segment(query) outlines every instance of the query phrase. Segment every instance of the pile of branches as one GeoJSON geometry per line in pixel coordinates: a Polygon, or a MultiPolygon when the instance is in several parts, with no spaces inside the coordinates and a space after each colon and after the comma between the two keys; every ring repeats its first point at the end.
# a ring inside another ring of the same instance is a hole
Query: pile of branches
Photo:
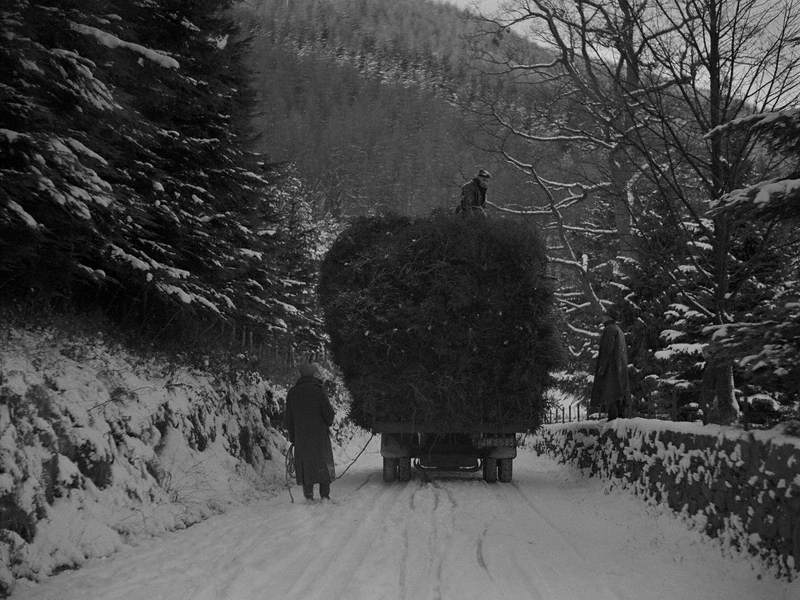
{"type": "Polygon", "coordinates": [[[318,291],[333,354],[352,396],[351,418],[360,426],[372,429],[376,422],[428,424],[446,431],[471,431],[481,427],[515,423],[533,429],[539,425],[547,408],[543,392],[550,384],[550,374],[563,362],[564,354],[553,304],[553,288],[546,274],[545,244],[528,224],[510,221],[440,216],[414,220],[395,216],[357,219],[337,239],[323,261],[318,291]]]}

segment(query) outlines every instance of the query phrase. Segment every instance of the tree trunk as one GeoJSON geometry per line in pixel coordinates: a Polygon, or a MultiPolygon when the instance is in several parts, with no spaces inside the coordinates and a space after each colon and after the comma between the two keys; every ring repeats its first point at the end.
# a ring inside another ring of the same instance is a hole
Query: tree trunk
{"type": "MultiPolygon", "coordinates": [[[[723,74],[721,40],[721,2],[711,0],[708,4],[709,30],[709,58],[708,62],[710,85],[709,118],[712,129],[723,122],[723,74]]],[[[722,325],[728,320],[728,313],[730,229],[728,215],[722,215],[714,219],[715,310],[717,322],[722,325]]],[[[728,358],[721,358],[712,365],[715,372],[714,397],[711,412],[714,423],[729,424],[738,417],[739,412],[735,397],[732,360],[728,358]]],[[[711,179],[712,187],[709,191],[712,199],[717,200],[730,190],[730,183],[726,174],[722,138],[718,136],[710,141],[711,179]]]]}
{"type": "MultiPolygon", "coordinates": [[[[613,192],[614,223],[619,235],[620,244],[618,256],[625,258],[636,258],[637,254],[632,233],[631,207],[628,202],[629,187],[634,173],[633,166],[624,146],[620,143],[610,154],[610,169],[613,192]]],[[[635,38],[637,18],[634,9],[628,0],[620,0],[619,7],[622,13],[622,23],[618,47],[621,64],[619,70],[624,79],[618,83],[622,88],[619,100],[619,106],[624,107],[631,91],[641,87],[638,59],[635,48],[636,44],[635,38]]],[[[631,111],[623,108],[620,118],[623,124],[620,131],[627,131],[634,125],[631,111]]],[[[614,137],[613,133],[608,137],[614,137]]]]}
{"type": "Polygon", "coordinates": [[[614,226],[618,233],[620,246],[617,255],[624,258],[636,258],[637,254],[632,232],[632,222],[630,210],[628,203],[628,184],[632,176],[632,171],[629,160],[624,151],[618,149],[611,152],[609,157],[612,186],[612,196],[614,220],[614,226]]]}
{"type": "Polygon", "coordinates": [[[706,413],[707,422],[725,425],[729,425],[738,419],[740,412],[735,397],[733,371],[730,360],[708,361],[703,375],[702,384],[703,409],[706,413]]]}

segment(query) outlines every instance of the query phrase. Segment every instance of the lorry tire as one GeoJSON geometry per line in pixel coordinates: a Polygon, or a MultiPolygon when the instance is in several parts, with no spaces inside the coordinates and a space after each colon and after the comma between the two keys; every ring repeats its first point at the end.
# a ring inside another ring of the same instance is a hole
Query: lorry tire
{"type": "Polygon", "coordinates": [[[483,459],[483,476],[484,480],[488,483],[495,483],[497,480],[498,472],[497,463],[497,459],[488,457],[483,459]]]}
{"type": "Polygon", "coordinates": [[[397,468],[397,479],[402,482],[408,482],[411,478],[411,459],[406,457],[398,459],[397,468]]]}
{"type": "Polygon", "coordinates": [[[390,483],[395,481],[397,477],[397,473],[398,459],[385,457],[383,459],[383,482],[390,483]]]}
{"type": "Polygon", "coordinates": [[[498,459],[499,481],[507,483],[512,481],[513,473],[513,459],[509,458],[498,459]]]}

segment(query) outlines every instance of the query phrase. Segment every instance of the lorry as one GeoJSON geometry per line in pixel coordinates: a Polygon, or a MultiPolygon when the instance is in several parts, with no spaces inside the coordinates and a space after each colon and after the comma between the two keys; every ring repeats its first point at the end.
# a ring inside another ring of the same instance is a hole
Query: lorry
{"type": "Polygon", "coordinates": [[[417,218],[388,216],[358,218],[336,238],[321,266],[318,293],[334,361],[340,369],[351,396],[350,419],[354,423],[381,436],[384,481],[407,481],[415,468],[421,471],[481,471],[486,482],[511,482],[518,434],[537,429],[547,408],[544,393],[550,382],[550,374],[562,366],[565,355],[554,305],[555,278],[549,275],[545,240],[531,223],[509,219],[466,219],[445,215],[417,218]]]}
{"type": "MultiPolygon", "coordinates": [[[[380,403],[370,402],[365,411],[373,433],[381,436],[382,473],[385,483],[410,480],[413,467],[422,472],[446,471],[467,472],[481,471],[483,479],[488,483],[501,482],[511,482],[513,477],[513,461],[517,455],[517,436],[539,428],[539,420],[534,411],[527,415],[516,414],[501,421],[483,421],[466,425],[462,423],[445,425],[443,418],[433,422],[416,421],[412,418],[390,421],[382,418],[383,414],[380,403]]],[[[544,276],[541,283],[551,292],[557,287],[556,277],[544,276]]]]}
{"type": "Polygon", "coordinates": [[[372,431],[381,435],[381,453],[383,461],[383,482],[410,481],[413,466],[421,472],[439,471],[476,472],[481,469],[483,478],[488,483],[513,481],[513,460],[517,454],[516,447],[517,433],[524,433],[527,428],[522,424],[509,424],[501,426],[477,426],[470,431],[444,431],[439,427],[414,422],[396,423],[375,421],[372,431]]]}
{"type": "MultiPolygon", "coordinates": [[[[540,424],[535,414],[521,415],[499,422],[482,422],[464,426],[442,426],[440,419],[437,423],[418,422],[413,419],[398,421],[389,421],[381,419],[382,410],[373,403],[366,411],[372,423],[371,432],[381,435],[381,453],[383,461],[383,481],[388,482],[410,480],[413,467],[422,472],[440,471],[473,472],[481,471],[486,483],[511,482],[513,477],[513,461],[517,455],[517,436],[536,429],[540,424]]],[[[557,278],[548,275],[541,278],[543,287],[552,293],[557,288],[557,278]]]]}

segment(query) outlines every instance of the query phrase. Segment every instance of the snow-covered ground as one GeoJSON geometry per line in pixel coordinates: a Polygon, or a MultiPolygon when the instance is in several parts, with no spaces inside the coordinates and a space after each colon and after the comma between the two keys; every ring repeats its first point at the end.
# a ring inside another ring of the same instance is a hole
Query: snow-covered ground
{"type": "Polygon", "coordinates": [[[48,328],[43,330],[0,327],[0,598],[17,578],[40,579],[57,570],[82,566],[87,558],[106,556],[125,546],[126,541],[185,527],[244,502],[260,498],[284,478],[284,437],[272,424],[286,389],[250,371],[223,376],[170,362],[161,357],[144,358],[97,336],[48,328]]]}
{"type": "MultiPolygon", "coordinates": [[[[583,477],[579,472],[523,449],[515,463],[514,483],[487,485],[478,474],[423,477],[417,472],[410,483],[382,483],[378,438],[333,488],[334,503],[305,503],[294,487],[295,504],[286,493],[221,514],[183,531],[145,540],[104,560],[91,561],[78,571],[61,573],[39,584],[20,581],[11,599],[41,600],[217,600],[473,599],[610,600],[797,600],[800,596],[800,582],[777,581],[745,556],[724,556],[716,543],[689,529],[667,509],[648,505],[622,491],[609,491],[601,480],[583,477]]],[[[355,438],[347,451],[354,457],[363,441],[355,438]]]]}

